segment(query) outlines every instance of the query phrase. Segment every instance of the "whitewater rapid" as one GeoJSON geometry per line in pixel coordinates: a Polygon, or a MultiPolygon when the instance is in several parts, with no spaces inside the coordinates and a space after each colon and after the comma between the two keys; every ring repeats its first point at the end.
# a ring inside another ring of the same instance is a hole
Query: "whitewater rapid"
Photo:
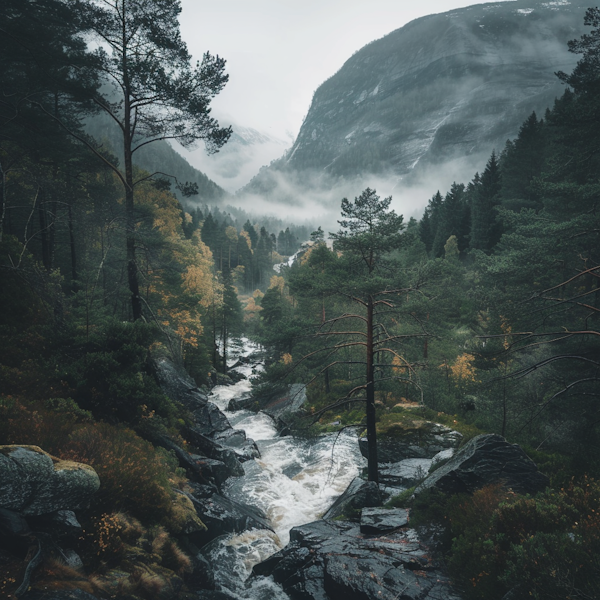
{"type": "MultiPolygon", "coordinates": [[[[291,436],[279,437],[273,420],[263,413],[256,413],[245,410],[228,412],[229,401],[249,396],[252,386],[250,378],[262,369],[260,363],[246,363],[234,369],[247,377],[234,385],[214,387],[208,400],[217,405],[225,414],[234,428],[244,430],[247,436],[255,441],[261,453],[261,458],[243,463],[245,476],[231,478],[224,484],[223,493],[232,499],[259,507],[265,512],[274,531],[256,530],[220,537],[201,550],[211,561],[216,570],[215,575],[218,585],[229,593],[243,599],[280,600],[289,598],[270,578],[258,577],[246,582],[254,565],[276,552],[289,542],[289,529],[318,519],[359,473],[366,463],[359,450],[356,432],[349,430],[336,434],[328,434],[309,439],[301,439],[291,436]]],[[[257,352],[258,346],[243,338],[232,350],[231,357],[234,363],[241,357],[248,357],[257,352]]]]}

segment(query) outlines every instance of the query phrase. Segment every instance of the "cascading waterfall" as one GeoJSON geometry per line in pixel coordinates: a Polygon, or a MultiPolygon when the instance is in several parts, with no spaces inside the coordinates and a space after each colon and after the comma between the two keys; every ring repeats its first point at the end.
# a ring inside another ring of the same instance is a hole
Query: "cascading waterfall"
{"type": "MultiPolygon", "coordinates": [[[[313,439],[299,439],[292,436],[279,437],[272,419],[263,413],[255,413],[245,410],[231,412],[227,410],[231,399],[247,397],[251,389],[250,376],[263,367],[259,364],[244,364],[234,369],[247,377],[234,385],[214,387],[210,398],[225,414],[234,428],[244,430],[258,445],[262,458],[244,463],[245,476],[230,479],[225,483],[224,494],[234,500],[254,505],[265,511],[274,531],[253,530],[218,538],[202,549],[215,568],[215,576],[219,585],[240,598],[267,600],[281,600],[289,598],[270,578],[255,578],[247,588],[245,582],[253,566],[281,548],[289,541],[289,531],[292,527],[313,521],[319,518],[357,475],[366,462],[360,453],[355,432],[345,431],[338,434],[326,434],[313,439]]],[[[232,349],[232,360],[253,354],[259,348],[244,338],[238,347],[232,349]]]]}

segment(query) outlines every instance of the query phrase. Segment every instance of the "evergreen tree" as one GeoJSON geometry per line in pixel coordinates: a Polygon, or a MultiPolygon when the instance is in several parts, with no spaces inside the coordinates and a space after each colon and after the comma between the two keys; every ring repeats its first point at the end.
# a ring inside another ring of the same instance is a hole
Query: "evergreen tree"
{"type": "MultiPolygon", "coordinates": [[[[95,95],[93,99],[97,107],[108,114],[118,125],[122,134],[122,151],[124,170],[120,169],[117,163],[109,161],[94,146],[78,135],[117,175],[125,189],[127,268],[133,320],[141,319],[142,311],[136,255],[136,240],[135,187],[141,181],[134,178],[133,155],[148,144],[158,140],[173,139],[188,147],[198,140],[204,141],[209,152],[215,152],[226,142],[231,133],[231,128],[220,128],[217,121],[210,116],[210,101],[222,90],[228,79],[224,72],[225,61],[206,52],[202,61],[193,68],[190,64],[190,56],[180,36],[178,19],[181,9],[179,0],[82,0],[78,5],[83,9],[83,26],[100,42],[94,54],[111,89],[109,93],[95,95]]],[[[191,193],[195,190],[182,186],[182,192],[191,193]]]]}
{"type": "Polygon", "coordinates": [[[522,208],[539,208],[539,192],[534,185],[534,179],[541,175],[545,158],[546,140],[544,122],[538,120],[534,111],[523,124],[516,139],[507,143],[500,159],[500,164],[502,179],[502,206],[518,211],[522,208]]]}
{"type": "Polygon", "coordinates": [[[501,235],[501,227],[495,208],[500,205],[501,177],[498,161],[494,151],[486,165],[485,169],[475,190],[471,197],[471,225],[470,248],[482,250],[486,252],[491,251],[498,242],[501,235]]]}

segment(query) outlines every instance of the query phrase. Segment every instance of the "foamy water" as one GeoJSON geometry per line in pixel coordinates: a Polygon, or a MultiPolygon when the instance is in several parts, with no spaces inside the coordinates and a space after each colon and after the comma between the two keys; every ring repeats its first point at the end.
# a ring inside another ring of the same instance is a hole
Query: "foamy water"
{"type": "MultiPolygon", "coordinates": [[[[241,598],[268,600],[280,600],[288,597],[270,578],[254,578],[248,588],[243,583],[254,566],[288,543],[290,528],[318,519],[347,487],[366,463],[359,450],[356,434],[346,430],[339,434],[329,434],[312,439],[298,439],[291,436],[279,437],[272,419],[266,415],[243,410],[234,412],[227,411],[230,400],[248,396],[251,389],[251,381],[243,380],[233,386],[215,386],[209,399],[223,411],[234,428],[244,430],[247,436],[256,442],[262,458],[243,463],[245,475],[228,479],[223,493],[234,500],[254,505],[264,510],[275,532],[253,530],[241,534],[226,536],[209,544],[203,551],[217,568],[216,577],[221,586],[241,598]]],[[[232,356],[232,360],[237,360],[237,356],[249,356],[258,349],[246,339],[242,344],[232,356]]],[[[248,377],[262,368],[259,364],[245,364],[235,369],[248,377]]]]}

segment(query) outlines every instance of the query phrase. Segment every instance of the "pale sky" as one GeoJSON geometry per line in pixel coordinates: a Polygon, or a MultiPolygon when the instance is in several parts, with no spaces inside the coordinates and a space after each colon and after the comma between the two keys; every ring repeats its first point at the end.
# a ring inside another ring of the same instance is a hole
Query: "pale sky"
{"type": "Polygon", "coordinates": [[[213,114],[222,119],[227,117],[239,125],[252,128],[282,139],[295,137],[308,110],[314,92],[321,83],[335,73],[352,54],[368,43],[385,35],[418,17],[476,4],[474,0],[213,0],[182,0],[181,33],[195,62],[207,51],[225,58],[230,79],[225,89],[213,102],[213,114]]]}

